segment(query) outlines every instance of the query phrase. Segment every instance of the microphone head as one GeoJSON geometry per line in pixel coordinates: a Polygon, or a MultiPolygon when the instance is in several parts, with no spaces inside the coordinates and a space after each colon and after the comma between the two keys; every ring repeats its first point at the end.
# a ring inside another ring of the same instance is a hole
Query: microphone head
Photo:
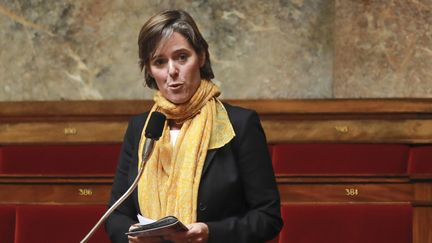
{"type": "Polygon", "coordinates": [[[155,111],[150,114],[149,113],[150,117],[145,131],[145,137],[151,139],[158,140],[162,134],[163,130],[165,124],[166,116],[159,112],[155,111]]]}

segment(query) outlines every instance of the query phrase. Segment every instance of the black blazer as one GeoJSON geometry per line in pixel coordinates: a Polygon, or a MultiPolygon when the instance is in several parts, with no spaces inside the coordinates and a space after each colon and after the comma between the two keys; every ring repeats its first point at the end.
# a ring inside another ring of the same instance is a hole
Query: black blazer
{"type": "MultiPolygon", "coordinates": [[[[282,227],[283,222],[280,216],[280,200],[264,133],[256,112],[249,110],[224,104],[236,135],[229,143],[220,148],[208,151],[203,170],[199,190],[197,211],[197,222],[205,222],[209,228],[209,243],[243,243],[264,242],[276,237],[282,227]]],[[[109,205],[113,204],[130,186],[137,175],[137,151],[141,133],[148,113],[133,117],[130,121],[125,136],[114,181],[109,205]]],[[[124,233],[128,231],[130,225],[137,222],[136,214],[140,213],[137,196],[137,190],[110,216],[106,223],[106,229],[113,243],[128,242],[124,233]]]]}

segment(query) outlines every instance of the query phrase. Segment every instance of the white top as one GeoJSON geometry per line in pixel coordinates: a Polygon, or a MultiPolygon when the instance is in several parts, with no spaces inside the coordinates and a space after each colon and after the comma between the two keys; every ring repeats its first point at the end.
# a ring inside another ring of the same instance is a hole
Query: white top
{"type": "Polygon", "coordinates": [[[174,147],[177,139],[180,132],[180,130],[170,130],[170,140],[173,147],[174,147]]]}

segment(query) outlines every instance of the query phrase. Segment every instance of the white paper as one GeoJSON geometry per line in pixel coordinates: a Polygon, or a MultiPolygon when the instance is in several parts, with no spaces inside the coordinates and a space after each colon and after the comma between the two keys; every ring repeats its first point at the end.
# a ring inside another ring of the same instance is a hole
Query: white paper
{"type": "Polygon", "coordinates": [[[144,225],[152,223],[156,221],[157,220],[155,220],[148,218],[145,217],[139,214],[137,214],[137,217],[140,225],[144,225]]]}

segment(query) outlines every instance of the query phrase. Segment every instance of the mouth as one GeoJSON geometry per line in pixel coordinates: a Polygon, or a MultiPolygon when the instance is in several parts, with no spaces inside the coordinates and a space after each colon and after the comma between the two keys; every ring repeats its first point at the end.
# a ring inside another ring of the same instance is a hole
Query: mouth
{"type": "Polygon", "coordinates": [[[169,89],[173,90],[177,90],[181,88],[184,84],[183,82],[172,82],[174,83],[170,83],[168,86],[169,89]]]}

